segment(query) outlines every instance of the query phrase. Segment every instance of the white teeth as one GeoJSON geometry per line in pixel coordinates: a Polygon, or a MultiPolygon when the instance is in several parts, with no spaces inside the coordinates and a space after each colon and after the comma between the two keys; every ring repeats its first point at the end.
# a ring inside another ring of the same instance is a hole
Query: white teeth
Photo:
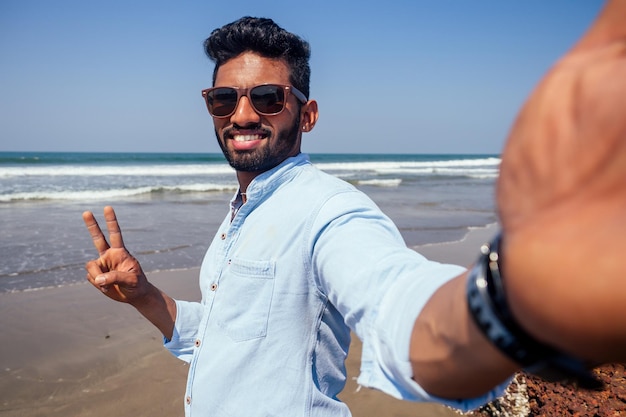
{"type": "Polygon", "coordinates": [[[259,135],[234,135],[233,138],[235,141],[242,142],[248,141],[257,140],[261,139],[261,136],[259,135]]]}

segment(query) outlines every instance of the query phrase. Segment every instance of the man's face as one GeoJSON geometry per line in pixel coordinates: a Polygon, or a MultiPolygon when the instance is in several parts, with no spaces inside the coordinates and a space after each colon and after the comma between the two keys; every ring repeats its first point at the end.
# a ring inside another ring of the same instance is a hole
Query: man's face
{"type": "MultiPolygon", "coordinates": [[[[229,164],[239,172],[260,173],[275,167],[287,158],[296,155],[300,152],[301,134],[299,105],[297,99],[289,93],[284,110],[277,115],[267,116],[258,114],[251,105],[246,95],[241,97],[233,114],[225,118],[213,118],[217,140],[229,164]]],[[[215,87],[229,87],[248,88],[262,84],[274,84],[289,85],[289,67],[281,60],[269,59],[250,52],[247,52],[228,61],[220,66],[215,79],[215,87]]]]}

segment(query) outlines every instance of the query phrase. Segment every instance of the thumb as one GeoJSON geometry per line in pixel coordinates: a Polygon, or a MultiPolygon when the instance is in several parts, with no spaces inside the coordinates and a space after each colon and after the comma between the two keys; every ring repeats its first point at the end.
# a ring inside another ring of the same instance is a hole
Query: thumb
{"type": "Polygon", "coordinates": [[[142,273],[138,274],[136,272],[124,271],[107,271],[109,272],[101,273],[96,275],[93,282],[95,286],[99,287],[104,293],[114,284],[118,291],[125,297],[135,297],[141,295],[145,289],[145,277],[142,273]]]}
{"type": "Polygon", "coordinates": [[[108,281],[109,279],[107,274],[102,274],[95,277],[94,282],[97,285],[103,286],[108,284],[108,281]]]}
{"type": "Polygon", "coordinates": [[[94,286],[98,287],[103,293],[107,293],[109,289],[111,284],[116,284],[117,280],[111,276],[115,273],[105,273],[98,275],[94,278],[93,282],[94,286]]]}
{"type": "Polygon", "coordinates": [[[137,280],[135,274],[131,272],[115,271],[109,271],[109,272],[98,274],[94,279],[94,284],[102,287],[105,286],[109,286],[115,284],[121,287],[132,288],[137,286],[137,280]]]}

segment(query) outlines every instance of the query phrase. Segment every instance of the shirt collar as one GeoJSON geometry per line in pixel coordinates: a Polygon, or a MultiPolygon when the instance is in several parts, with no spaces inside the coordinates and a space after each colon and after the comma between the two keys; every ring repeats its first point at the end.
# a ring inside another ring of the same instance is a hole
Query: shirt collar
{"type": "MultiPolygon", "coordinates": [[[[260,174],[251,181],[246,190],[246,197],[247,201],[256,200],[261,196],[273,191],[281,184],[292,177],[297,173],[292,169],[297,166],[310,164],[310,159],[308,154],[300,153],[297,155],[286,159],[277,166],[267,171],[260,174]]],[[[241,204],[241,195],[239,189],[230,201],[231,207],[236,207],[241,204]]]]}

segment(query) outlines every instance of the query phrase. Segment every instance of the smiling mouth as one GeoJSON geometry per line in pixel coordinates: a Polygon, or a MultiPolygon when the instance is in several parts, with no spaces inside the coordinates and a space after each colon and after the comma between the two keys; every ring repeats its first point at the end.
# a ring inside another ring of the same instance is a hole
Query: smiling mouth
{"type": "Polygon", "coordinates": [[[266,137],[265,135],[257,134],[236,134],[231,136],[232,139],[237,142],[246,142],[250,141],[261,140],[266,137]]]}

